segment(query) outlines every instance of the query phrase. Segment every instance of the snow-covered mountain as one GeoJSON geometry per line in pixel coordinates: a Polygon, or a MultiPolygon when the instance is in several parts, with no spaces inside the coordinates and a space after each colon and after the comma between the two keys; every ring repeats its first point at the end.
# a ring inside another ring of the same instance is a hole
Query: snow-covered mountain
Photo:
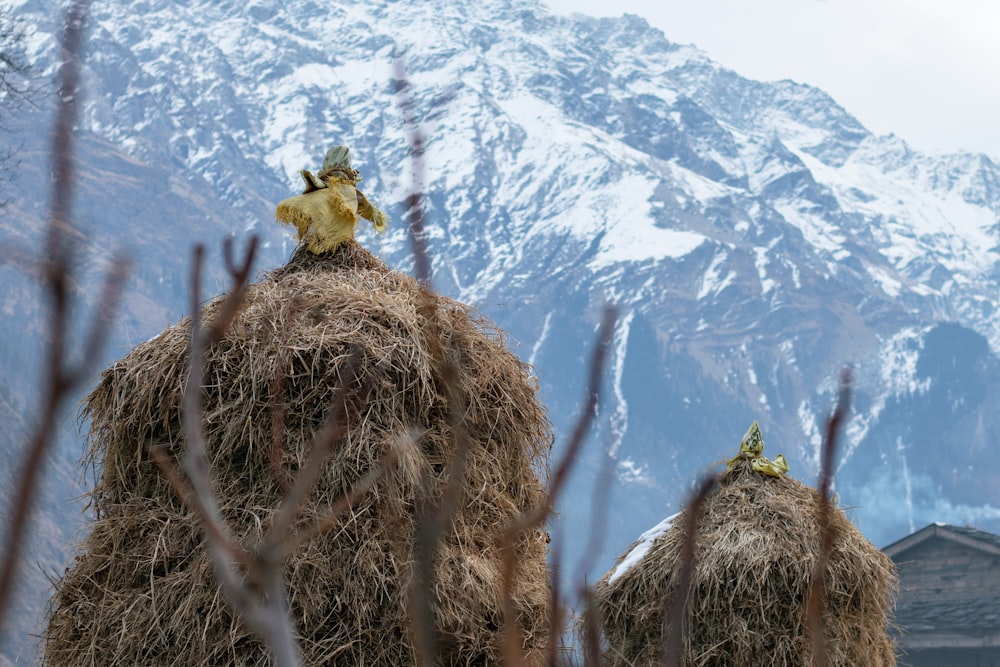
{"type": "MultiPolygon", "coordinates": [[[[595,482],[610,451],[617,476],[606,506],[608,527],[588,573],[592,581],[635,536],[675,510],[704,468],[733,454],[750,420],[760,420],[770,454],[785,453],[797,478],[814,480],[821,432],[841,367],[851,363],[857,379],[855,409],[841,451],[836,491],[870,539],[882,545],[933,519],[1000,529],[1000,466],[987,452],[1000,417],[997,238],[1000,233],[1000,167],[984,154],[924,155],[894,136],[875,136],[821,90],[789,81],[759,83],[722,68],[695,47],[674,44],[640,19],[558,18],[534,0],[313,2],[135,0],[93,5],[85,72],[86,104],[80,127],[78,222],[90,239],[82,282],[89,285],[110,248],[128,248],[137,260],[112,358],[184,315],[189,244],[199,239],[217,248],[223,235],[258,233],[265,240],[264,269],[281,264],[291,251],[292,237],[272,222],[275,202],[299,189],[297,169],[316,168],[327,146],[347,142],[364,177],[363,191],[398,222],[388,236],[362,240],[391,264],[404,269],[412,265],[402,225],[402,202],[411,187],[411,163],[392,71],[396,57],[404,60],[426,149],[424,180],[436,288],[478,306],[506,329],[535,368],[557,432],[565,435],[581,403],[587,358],[602,304],[614,301],[621,309],[597,431],[570,485],[553,528],[567,562],[579,560],[591,528],[595,482]]],[[[3,239],[18,239],[44,216],[48,116],[39,111],[21,130],[23,172],[2,225],[3,239]]],[[[13,395],[25,390],[38,344],[17,333],[42,317],[35,302],[7,298],[2,350],[13,395]]],[[[49,0],[19,0],[16,11],[35,26],[31,52],[43,68],[53,64],[60,3],[49,0]]],[[[0,278],[24,295],[31,284],[4,268],[0,278]]],[[[79,457],[70,438],[58,465],[79,457]]]]}

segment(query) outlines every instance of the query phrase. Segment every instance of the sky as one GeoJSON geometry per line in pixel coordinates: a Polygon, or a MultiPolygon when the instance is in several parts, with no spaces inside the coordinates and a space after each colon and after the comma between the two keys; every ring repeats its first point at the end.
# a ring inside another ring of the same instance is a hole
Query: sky
{"type": "Polygon", "coordinates": [[[766,81],[788,79],[822,88],[870,130],[878,134],[894,133],[922,152],[950,152],[961,150],[984,153],[1000,163],[1000,0],[613,0],[542,0],[557,14],[577,12],[594,16],[639,15],[663,32],[669,41],[696,45],[714,60],[748,78],[766,81]]]}

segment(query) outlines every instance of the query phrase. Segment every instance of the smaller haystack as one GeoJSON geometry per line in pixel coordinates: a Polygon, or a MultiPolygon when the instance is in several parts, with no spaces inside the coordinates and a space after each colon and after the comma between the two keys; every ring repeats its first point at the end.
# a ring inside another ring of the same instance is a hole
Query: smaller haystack
{"type": "MultiPolygon", "coordinates": [[[[675,622],[683,623],[682,666],[715,665],[812,665],[812,653],[805,610],[820,543],[819,493],[784,474],[774,475],[755,470],[751,456],[736,456],[722,477],[719,487],[706,499],[696,532],[695,565],[688,602],[681,619],[665,619],[666,610],[677,586],[687,510],[660,526],[660,535],[645,534],[594,587],[605,640],[605,661],[610,666],[653,665],[662,661],[664,628],[675,622]],[[646,552],[636,559],[632,552],[638,549],[646,552]]],[[[865,538],[839,508],[832,508],[831,519],[836,534],[825,577],[826,610],[822,618],[830,666],[895,666],[895,649],[888,633],[895,576],[891,561],[865,538]]]]}

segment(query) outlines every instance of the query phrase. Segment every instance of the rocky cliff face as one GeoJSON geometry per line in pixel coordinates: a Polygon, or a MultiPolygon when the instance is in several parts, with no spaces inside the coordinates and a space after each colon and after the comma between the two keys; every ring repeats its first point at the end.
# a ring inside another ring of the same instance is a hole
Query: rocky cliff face
{"type": "MultiPolygon", "coordinates": [[[[556,18],[533,1],[314,3],[136,1],[94,5],[86,66],[86,104],[80,127],[78,225],[88,236],[81,280],[83,297],[110,250],[123,246],[137,259],[112,358],[184,315],[189,245],[197,239],[217,248],[223,236],[262,235],[264,269],[282,263],[292,248],[291,236],[272,223],[274,204],[298,188],[297,169],[316,167],[329,144],[351,144],[364,191],[398,222],[391,233],[362,241],[400,269],[412,266],[402,226],[402,202],[412,185],[411,164],[393,76],[394,57],[404,58],[427,151],[423,168],[435,287],[479,307],[512,334],[519,353],[534,365],[553,420],[564,435],[581,402],[587,358],[602,303],[615,302],[621,310],[597,429],[566,494],[555,529],[566,559],[578,559],[591,525],[590,499],[608,451],[616,474],[605,537],[590,572],[592,579],[640,532],[675,510],[705,466],[732,455],[749,421],[760,420],[770,453],[785,452],[797,477],[814,480],[820,437],[839,369],[851,363],[857,379],[855,409],[841,448],[837,493],[870,539],[882,545],[934,519],[1000,530],[1000,467],[986,455],[1000,398],[996,313],[1000,168],[983,154],[922,155],[895,136],[874,136],[822,91],[798,83],[750,81],[718,66],[694,47],[675,44],[639,19],[556,18]]],[[[49,118],[41,110],[22,127],[24,169],[1,227],[4,239],[34,243],[46,201],[45,141],[49,118]]],[[[42,309],[28,297],[6,298],[2,352],[11,396],[24,397],[39,352],[22,333],[41,330],[42,309]]],[[[57,2],[23,0],[16,10],[36,26],[32,54],[44,68],[54,62],[57,2]]],[[[10,268],[0,271],[8,294],[28,294],[33,285],[10,268]]],[[[66,438],[60,466],[79,456],[78,439],[66,438]]]]}

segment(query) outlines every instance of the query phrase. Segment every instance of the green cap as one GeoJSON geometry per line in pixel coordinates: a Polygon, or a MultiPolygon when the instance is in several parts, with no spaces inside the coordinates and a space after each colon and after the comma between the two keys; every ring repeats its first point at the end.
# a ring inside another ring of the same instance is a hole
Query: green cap
{"type": "Polygon", "coordinates": [[[351,161],[349,148],[345,146],[334,146],[326,152],[322,167],[322,171],[334,169],[338,169],[351,170],[351,161]]]}

